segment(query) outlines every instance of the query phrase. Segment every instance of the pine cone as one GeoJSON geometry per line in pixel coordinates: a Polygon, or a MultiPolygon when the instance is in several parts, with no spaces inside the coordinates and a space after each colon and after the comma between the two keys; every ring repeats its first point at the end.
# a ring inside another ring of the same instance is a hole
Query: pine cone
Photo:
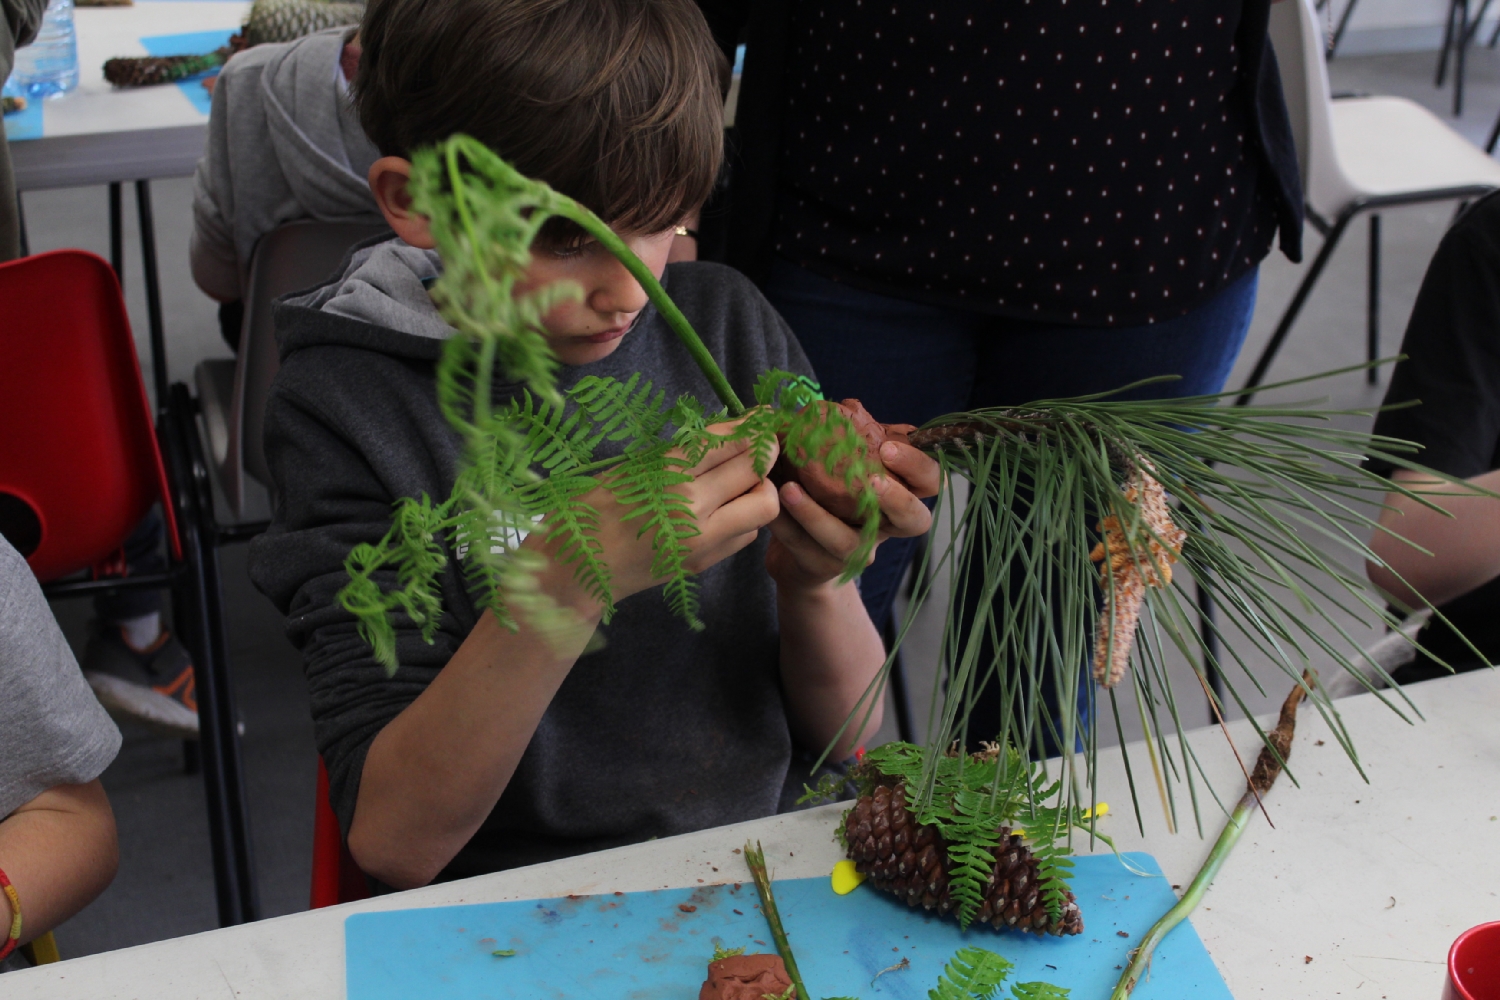
{"type": "Polygon", "coordinates": [[[293,40],[323,29],[358,24],[364,13],[364,2],[341,2],[337,0],[255,0],[243,28],[246,42],[251,46],[272,42],[284,42],[293,40]]]}
{"type": "Polygon", "coordinates": [[[103,74],[107,82],[117,87],[127,88],[148,86],[176,82],[221,65],[227,60],[229,52],[226,47],[203,55],[184,55],[160,57],[120,57],[107,60],[103,68],[103,74]]]}
{"type": "MultiPolygon", "coordinates": [[[[906,806],[905,782],[876,785],[871,795],[862,796],[844,819],[849,856],[875,887],[894,894],[908,904],[947,914],[955,907],[949,891],[947,846],[935,825],[918,825],[906,806]]],[[[1079,934],[1083,928],[1080,910],[1072,893],[1067,891],[1059,920],[1053,922],[1042,899],[1037,874],[1038,862],[1021,838],[1002,825],[994,875],[986,887],[984,902],[976,918],[999,929],[1016,928],[1039,934],[1079,934]]]]}

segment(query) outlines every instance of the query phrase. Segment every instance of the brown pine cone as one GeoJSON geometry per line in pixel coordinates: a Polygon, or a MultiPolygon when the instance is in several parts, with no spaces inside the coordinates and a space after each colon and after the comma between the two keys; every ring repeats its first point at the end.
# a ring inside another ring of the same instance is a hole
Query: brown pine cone
{"type": "MultiPolygon", "coordinates": [[[[876,888],[892,893],[909,904],[947,915],[955,906],[949,890],[947,843],[934,825],[918,825],[906,806],[905,782],[877,785],[870,794],[860,798],[844,819],[849,856],[876,888]]],[[[1081,913],[1072,893],[1067,891],[1059,920],[1052,921],[1043,900],[1037,874],[1038,861],[1019,836],[1002,825],[994,872],[986,887],[984,902],[975,918],[998,929],[1015,928],[1039,934],[1070,935],[1083,931],[1081,913]]]]}

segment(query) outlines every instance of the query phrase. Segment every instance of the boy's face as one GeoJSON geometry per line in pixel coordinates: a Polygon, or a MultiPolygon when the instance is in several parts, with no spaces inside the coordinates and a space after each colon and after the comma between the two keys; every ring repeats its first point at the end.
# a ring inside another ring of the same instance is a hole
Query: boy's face
{"type": "MultiPolygon", "coordinates": [[[[582,300],[563,303],[544,316],[548,344],[564,365],[577,366],[601,360],[616,350],[649,300],[644,290],[619,261],[597,242],[589,240],[568,247],[548,249],[534,248],[531,263],[516,290],[522,293],[558,280],[572,281],[582,289],[582,300]]],[[[655,234],[621,237],[659,280],[664,270],[675,234],[673,228],[655,234]]]]}
{"type": "MultiPolygon", "coordinates": [[[[516,290],[523,293],[556,280],[575,282],[583,291],[582,300],[565,303],[544,316],[548,344],[565,365],[580,365],[600,360],[614,352],[648,301],[643,288],[608,251],[590,239],[576,245],[548,250],[534,248],[531,264],[516,290]]],[[[407,187],[412,167],[408,159],[387,155],[372,163],[368,176],[371,192],[390,226],[408,245],[431,250],[436,245],[426,218],[413,211],[407,187]]],[[[654,234],[621,237],[659,280],[665,268],[675,234],[675,226],[654,234]]]]}

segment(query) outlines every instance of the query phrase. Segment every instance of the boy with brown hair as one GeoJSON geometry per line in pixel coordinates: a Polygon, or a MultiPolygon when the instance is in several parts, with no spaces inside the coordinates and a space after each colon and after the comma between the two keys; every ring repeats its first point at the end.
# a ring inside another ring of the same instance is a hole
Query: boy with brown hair
{"type": "MultiPolygon", "coordinates": [[[[742,395],[768,367],[813,374],[791,331],[746,279],[730,269],[702,263],[665,265],[675,227],[705,200],[721,167],[722,119],[714,40],[690,0],[373,0],[360,31],[365,49],[355,87],[363,125],[383,155],[370,169],[370,188],[398,239],[358,248],[333,282],[286,301],[278,314],[283,362],[266,414],[266,450],[280,492],[274,525],[252,548],[251,576],[289,615],[288,633],[304,652],[320,751],[330,772],[331,797],[355,859],[375,880],[401,889],[771,814],[781,806],[795,747],[816,752],[829,743],[885,658],[854,586],[836,582],[856,534],[791,484],[779,490],[758,476],[742,446],[710,452],[682,488],[702,532],[692,542],[706,630],[694,633],[668,611],[651,572],[651,550],[604,489],[592,496],[618,605],[601,650],[559,649],[525,623],[512,633],[478,610],[451,552],[442,586],[445,614],[430,647],[410,622],[397,622],[398,671],[388,679],[336,598],[351,547],[384,536],[396,497],[450,495],[461,447],[435,401],[434,368],[450,330],[425,290],[442,268],[425,218],[413,213],[406,189],[412,152],[462,131],[600,214],[661,280],[742,395]]],[[[670,397],[686,392],[709,402],[714,393],[631,276],[610,254],[575,231],[552,227],[538,240],[523,290],[557,279],[578,283],[584,295],[545,317],[563,389],[587,375],[625,377],[640,371],[670,397]]],[[[890,444],[880,455],[895,476],[877,483],[890,533],[918,534],[931,520],[916,494],[936,491],[936,465],[912,448],[890,444]]],[[[551,599],[598,624],[601,610],[555,562],[540,580],[551,599]]],[[[835,751],[845,755],[881,721],[878,707],[866,730],[842,736],[835,751]]],[[[546,555],[542,531],[522,544],[546,555]]]]}

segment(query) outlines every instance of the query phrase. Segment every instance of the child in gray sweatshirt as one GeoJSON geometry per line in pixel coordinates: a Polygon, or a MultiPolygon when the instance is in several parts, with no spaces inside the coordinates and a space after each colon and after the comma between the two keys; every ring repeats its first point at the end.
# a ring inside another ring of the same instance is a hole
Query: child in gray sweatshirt
{"type": "MultiPolygon", "coordinates": [[[[282,365],[267,408],[266,451],[279,492],[274,523],[251,547],[251,577],[288,615],[288,633],[305,655],[319,750],[328,766],[332,800],[356,862],[379,883],[400,889],[767,815],[778,809],[796,749],[847,754],[880,723],[878,708],[864,731],[838,732],[885,657],[854,585],[837,581],[856,534],[791,483],[777,490],[740,446],[711,451],[681,488],[701,532],[690,541],[706,629],[695,633],[669,612],[652,569],[651,546],[603,488],[590,495],[618,609],[606,627],[598,604],[555,557],[537,579],[544,593],[599,629],[602,649],[577,636],[561,645],[524,621],[512,632],[475,604],[449,540],[437,642],[428,646],[410,621],[397,621],[397,672],[388,679],[338,598],[350,549],[385,535],[396,498],[450,495],[462,446],[438,408],[433,372],[450,329],[426,292],[442,267],[426,219],[413,212],[406,188],[412,151],[463,131],[597,212],[662,280],[742,397],[770,366],[812,375],[791,331],[752,285],[733,270],[705,263],[665,264],[675,230],[713,189],[723,153],[716,45],[692,0],[374,0],[360,29],[364,50],[356,86],[363,125],[382,153],[370,170],[372,192],[398,238],[358,248],[335,281],[284,302],[278,315],[282,365]]],[[[644,375],[660,389],[713,402],[713,391],[626,269],[579,231],[547,226],[535,245],[522,289],[568,279],[583,293],[543,319],[564,389],[586,375],[644,375]]],[[[920,534],[931,520],[916,494],[936,490],[936,464],[911,448],[894,445],[880,457],[913,491],[890,477],[877,485],[892,533],[920,534]]],[[[532,531],[521,547],[554,558],[546,531],[532,531]]],[[[521,391],[505,385],[500,404],[521,391]]]]}

